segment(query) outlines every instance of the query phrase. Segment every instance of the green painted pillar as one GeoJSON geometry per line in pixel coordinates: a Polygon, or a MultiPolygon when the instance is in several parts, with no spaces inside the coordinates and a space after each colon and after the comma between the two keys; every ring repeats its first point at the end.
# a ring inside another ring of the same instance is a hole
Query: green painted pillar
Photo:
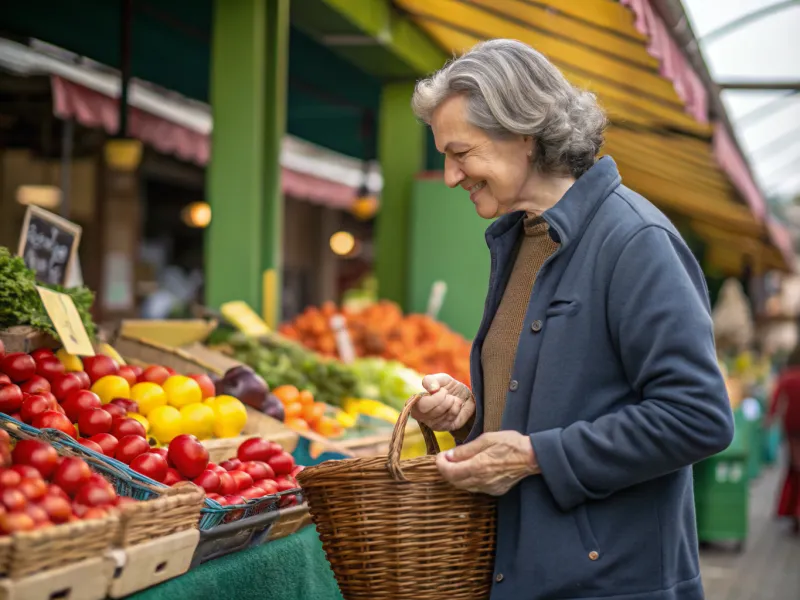
{"type": "Polygon", "coordinates": [[[214,0],[210,95],[214,121],[211,162],[209,166],[207,192],[212,211],[212,221],[207,231],[205,253],[206,275],[206,303],[212,308],[230,300],[244,300],[258,313],[263,313],[265,305],[265,281],[269,280],[274,287],[267,295],[270,315],[264,315],[268,322],[276,322],[278,315],[282,240],[281,233],[283,200],[280,189],[280,148],[285,129],[286,91],[289,21],[289,0],[214,0]]]}
{"type": "Polygon", "coordinates": [[[376,272],[378,280],[378,291],[381,298],[395,301],[406,309],[409,301],[408,270],[410,230],[410,214],[414,176],[424,168],[426,134],[424,125],[417,121],[411,110],[410,104],[415,82],[386,83],[382,90],[378,126],[378,151],[384,182],[376,230],[376,272]]]}

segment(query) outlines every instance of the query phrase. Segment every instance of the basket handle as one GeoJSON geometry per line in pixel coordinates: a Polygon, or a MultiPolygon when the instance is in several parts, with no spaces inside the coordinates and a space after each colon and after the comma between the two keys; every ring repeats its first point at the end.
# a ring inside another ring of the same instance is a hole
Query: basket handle
{"type": "MultiPolygon", "coordinates": [[[[395,481],[408,481],[400,466],[400,456],[404,439],[404,435],[411,410],[416,403],[423,397],[429,395],[426,393],[420,393],[411,397],[406,403],[394,427],[390,442],[387,463],[387,468],[395,481]]],[[[421,431],[425,442],[428,455],[437,455],[440,451],[438,442],[433,431],[425,424],[418,422],[421,431]]]]}

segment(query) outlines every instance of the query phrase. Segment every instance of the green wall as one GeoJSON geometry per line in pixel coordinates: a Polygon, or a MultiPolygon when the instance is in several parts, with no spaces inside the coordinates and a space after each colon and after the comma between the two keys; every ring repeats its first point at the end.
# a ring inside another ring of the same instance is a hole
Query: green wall
{"type": "Polygon", "coordinates": [[[440,178],[432,179],[417,179],[414,184],[412,200],[411,228],[409,234],[409,309],[413,312],[425,312],[432,284],[438,280],[446,281],[448,288],[439,319],[469,339],[474,338],[480,323],[489,280],[490,257],[483,233],[491,222],[478,217],[464,189],[449,189],[440,178]]]}

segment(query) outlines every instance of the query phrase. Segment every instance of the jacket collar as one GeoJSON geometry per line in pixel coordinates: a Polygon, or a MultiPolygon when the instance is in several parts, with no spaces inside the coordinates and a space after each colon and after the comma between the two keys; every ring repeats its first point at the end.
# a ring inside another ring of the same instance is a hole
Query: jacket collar
{"type": "MultiPolygon", "coordinates": [[[[559,201],[542,215],[551,227],[553,235],[563,248],[580,237],[591,218],[605,199],[622,181],[614,160],[608,155],[598,161],[582,176],[576,182],[559,201]]],[[[511,232],[517,233],[524,215],[521,210],[503,216],[493,223],[486,231],[486,242],[491,248],[496,240],[511,232]]]]}

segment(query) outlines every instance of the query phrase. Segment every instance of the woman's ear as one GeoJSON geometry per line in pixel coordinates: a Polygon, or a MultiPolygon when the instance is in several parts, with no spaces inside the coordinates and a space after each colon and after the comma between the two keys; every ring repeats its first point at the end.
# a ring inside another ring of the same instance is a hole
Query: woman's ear
{"type": "Polygon", "coordinates": [[[533,158],[534,148],[534,144],[532,136],[527,136],[523,136],[523,142],[526,148],[526,153],[528,158],[531,159],[533,158]]]}

